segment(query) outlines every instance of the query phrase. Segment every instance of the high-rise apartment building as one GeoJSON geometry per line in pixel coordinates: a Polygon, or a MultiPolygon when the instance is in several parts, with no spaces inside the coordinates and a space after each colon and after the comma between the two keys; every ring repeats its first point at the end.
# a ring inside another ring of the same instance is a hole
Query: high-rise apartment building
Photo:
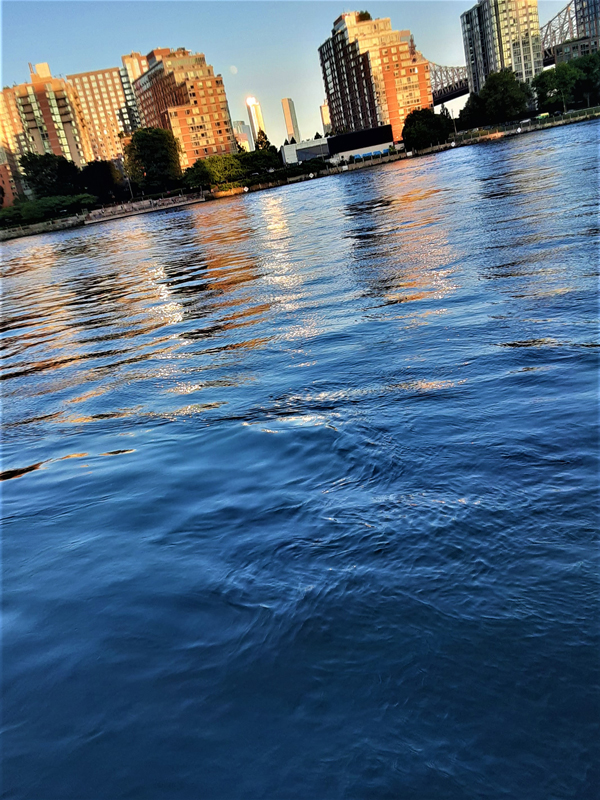
{"type": "Polygon", "coordinates": [[[0,162],[0,208],[8,207],[12,205],[19,192],[14,178],[7,162],[0,162]]]}
{"type": "Polygon", "coordinates": [[[94,159],[89,132],[78,95],[72,84],[60,78],[53,78],[47,64],[43,63],[30,68],[30,83],[16,85],[7,91],[13,93],[22,128],[23,150],[40,154],[51,153],[63,156],[81,166],[94,159]]]}
{"type": "Polygon", "coordinates": [[[482,4],[473,7],[461,15],[461,24],[468,78],[470,92],[479,93],[485,82],[486,77],[494,70],[491,65],[492,49],[487,44],[491,37],[487,32],[492,23],[488,20],[490,8],[489,4],[482,4]]]}
{"type": "Polygon", "coordinates": [[[417,51],[410,30],[394,31],[389,18],[373,19],[368,12],[350,12],[343,14],[335,21],[331,36],[319,49],[321,63],[332,127],[336,133],[353,131],[391,124],[395,141],[400,140],[406,116],[412,111],[433,106],[428,61],[417,51]]]}
{"type": "Polygon", "coordinates": [[[139,52],[131,52],[130,54],[121,56],[122,66],[126,69],[130,83],[133,84],[148,68],[148,60],[146,56],[142,56],[139,52]]]}
{"type": "Polygon", "coordinates": [[[260,104],[255,97],[247,97],[246,102],[252,135],[255,145],[260,130],[266,135],[264,121],[260,104]]]}
{"type": "Polygon", "coordinates": [[[236,140],[239,146],[248,152],[254,151],[254,143],[253,143],[251,130],[248,124],[244,123],[243,120],[233,120],[232,126],[236,140]]]}
{"type": "Polygon", "coordinates": [[[231,123],[222,76],[214,74],[213,66],[207,64],[204,54],[194,53],[182,48],[174,51],[169,49],[153,50],[147,57],[148,69],[133,83],[142,125],[146,127],[160,127],[171,130],[180,145],[180,161],[183,169],[191,165],[198,159],[217,154],[236,153],[237,147],[231,123]]]}
{"type": "Polygon", "coordinates": [[[326,99],[320,107],[320,112],[324,135],[327,136],[331,132],[332,128],[330,115],[328,103],[326,99]]]}
{"type": "Polygon", "coordinates": [[[114,67],[104,70],[68,75],[67,78],[74,86],[80,99],[82,109],[89,131],[94,158],[100,160],[114,160],[121,159],[123,155],[123,136],[127,136],[139,126],[139,118],[127,70],[123,68],[114,67]]]}
{"type": "Polygon", "coordinates": [[[293,138],[297,143],[301,141],[294,104],[292,98],[285,98],[281,100],[282,104],[286,129],[286,137],[289,141],[293,138]]]}
{"type": "Polygon", "coordinates": [[[478,0],[477,5],[461,15],[463,39],[470,91],[479,92],[483,86],[488,75],[503,69],[512,69],[520,80],[529,83],[535,75],[542,71],[543,67],[537,0],[478,0]]]}
{"type": "Polygon", "coordinates": [[[600,35],[600,0],[574,0],[575,4],[575,13],[577,28],[577,34],[579,38],[598,38],[600,35]]]}
{"type": "Polygon", "coordinates": [[[22,193],[22,186],[20,181],[19,158],[28,151],[28,144],[23,127],[16,100],[14,88],[5,88],[0,94],[0,163],[6,165],[10,178],[15,186],[15,194],[22,193]]]}

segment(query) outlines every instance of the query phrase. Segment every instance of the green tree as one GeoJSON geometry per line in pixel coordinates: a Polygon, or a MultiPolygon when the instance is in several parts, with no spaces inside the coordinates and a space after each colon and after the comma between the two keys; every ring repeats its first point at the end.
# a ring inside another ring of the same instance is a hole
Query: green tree
{"type": "Polygon", "coordinates": [[[265,133],[262,129],[258,131],[255,143],[255,149],[260,151],[263,150],[269,150],[272,146],[265,133]]]}
{"type": "Polygon", "coordinates": [[[186,170],[184,174],[184,184],[190,188],[196,188],[216,186],[244,181],[247,176],[247,172],[240,158],[243,154],[230,155],[230,154],[211,156],[207,158],[197,160],[194,165],[186,170]]]}
{"type": "Polygon", "coordinates": [[[471,93],[464,107],[460,112],[458,120],[458,125],[461,130],[467,130],[479,127],[486,124],[485,104],[481,99],[479,95],[475,93],[471,93]]]}
{"type": "Polygon", "coordinates": [[[237,157],[240,163],[244,168],[246,175],[251,176],[256,173],[266,172],[271,169],[277,169],[281,168],[282,164],[280,156],[275,147],[271,146],[268,150],[258,150],[241,154],[237,157]]]}
{"type": "Polygon", "coordinates": [[[554,70],[550,70],[543,71],[534,77],[532,84],[537,100],[537,106],[539,111],[553,111],[558,109],[560,105],[560,100],[557,91],[554,74],[554,70]]]}
{"type": "Polygon", "coordinates": [[[581,72],[581,76],[578,80],[574,90],[575,101],[587,107],[600,103],[600,53],[597,52],[592,54],[582,57],[571,62],[581,72]]]}
{"type": "Polygon", "coordinates": [[[62,196],[76,194],[80,191],[80,173],[76,165],[62,156],[47,153],[42,155],[31,153],[27,153],[21,157],[20,164],[27,183],[33,192],[36,198],[48,197],[58,195],[62,196]]]}
{"type": "Polygon", "coordinates": [[[13,226],[30,224],[46,220],[64,217],[85,211],[97,204],[97,198],[88,194],[44,197],[36,200],[21,202],[0,211],[0,227],[4,228],[13,226]]]}
{"type": "Polygon", "coordinates": [[[207,167],[206,162],[209,159],[198,159],[192,166],[186,169],[183,175],[183,182],[186,187],[194,190],[211,187],[211,176],[207,167]]]}
{"type": "Polygon", "coordinates": [[[402,134],[405,147],[409,150],[417,149],[418,150],[442,143],[446,141],[452,129],[452,121],[442,115],[436,114],[430,109],[419,109],[411,112],[406,118],[402,134]]]}
{"type": "Polygon", "coordinates": [[[489,75],[479,95],[484,105],[485,117],[488,124],[496,124],[518,119],[527,113],[529,102],[532,96],[531,91],[527,84],[520,82],[513,71],[506,69],[489,75]]]}
{"type": "Polygon", "coordinates": [[[314,138],[315,140],[323,138],[321,134],[317,131],[315,134],[314,138]]]}
{"type": "Polygon", "coordinates": [[[239,159],[234,155],[225,154],[220,156],[212,156],[204,160],[211,179],[211,183],[217,185],[241,181],[246,177],[246,173],[239,159]]]}
{"type": "Polygon", "coordinates": [[[172,132],[158,128],[146,128],[135,131],[130,142],[125,149],[125,168],[129,177],[148,191],[160,191],[173,188],[179,185],[182,174],[179,159],[179,146],[172,132]]]}
{"type": "Polygon", "coordinates": [[[93,161],[86,165],[81,171],[80,181],[83,188],[89,193],[98,197],[100,201],[104,203],[115,199],[124,194],[123,179],[113,163],[109,161],[93,161]]]}
{"type": "Polygon", "coordinates": [[[573,101],[573,91],[576,85],[579,81],[584,79],[584,73],[579,70],[572,62],[557,64],[554,70],[554,85],[563,105],[563,111],[567,112],[567,106],[573,101]]]}

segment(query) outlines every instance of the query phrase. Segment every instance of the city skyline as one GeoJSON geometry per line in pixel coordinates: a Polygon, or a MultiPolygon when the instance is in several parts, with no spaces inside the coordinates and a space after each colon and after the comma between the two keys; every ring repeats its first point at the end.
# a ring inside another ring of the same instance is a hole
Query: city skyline
{"type": "MultiPolygon", "coordinates": [[[[278,146],[286,139],[285,123],[281,111],[281,97],[293,97],[303,138],[310,138],[322,130],[320,107],[324,91],[317,49],[329,35],[333,21],[345,8],[337,2],[239,2],[197,2],[185,4],[185,17],[173,13],[174,1],[151,2],[152,15],[139,15],[140,2],[118,2],[90,0],[69,3],[69,13],[59,11],[66,3],[47,0],[23,1],[4,3],[3,87],[27,80],[28,63],[47,62],[56,77],[117,67],[123,54],[135,51],[146,53],[158,47],[185,47],[203,53],[223,76],[232,118],[246,118],[245,98],[251,94],[260,101],[270,139],[278,146]],[[294,37],[282,37],[275,32],[293,28],[294,37]],[[84,33],[94,29],[93,47],[84,33]],[[114,27],[115,7],[118,11],[120,25],[114,27]],[[278,69],[269,68],[275,62],[278,69]]],[[[451,65],[465,64],[459,16],[473,3],[451,0],[429,0],[425,2],[372,2],[364,7],[375,17],[391,16],[393,27],[411,29],[418,48],[428,60],[451,65]]],[[[553,16],[565,3],[552,0],[540,0],[539,7],[541,25],[553,16]]]]}

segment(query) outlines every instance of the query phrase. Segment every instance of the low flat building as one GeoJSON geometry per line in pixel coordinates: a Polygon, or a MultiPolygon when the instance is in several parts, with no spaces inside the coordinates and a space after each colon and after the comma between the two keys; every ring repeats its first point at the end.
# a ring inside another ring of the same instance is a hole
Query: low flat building
{"type": "Polygon", "coordinates": [[[320,158],[326,160],[330,156],[328,144],[328,139],[323,138],[319,139],[309,140],[293,144],[284,145],[279,149],[285,165],[297,164],[302,162],[320,158]]]}
{"type": "Polygon", "coordinates": [[[555,46],[553,50],[556,64],[568,62],[568,61],[598,52],[598,45],[599,39],[596,35],[595,37],[586,37],[565,42],[555,46]]]}
{"type": "Polygon", "coordinates": [[[337,164],[352,157],[365,157],[387,153],[394,143],[392,124],[372,128],[325,138],[305,141],[298,144],[282,146],[280,150],[285,165],[295,164],[318,158],[337,164]]]}
{"type": "Polygon", "coordinates": [[[335,164],[339,163],[343,160],[347,161],[352,157],[367,157],[375,155],[385,155],[394,144],[393,127],[389,124],[374,128],[327,138],[331,162],[335,164]]]}

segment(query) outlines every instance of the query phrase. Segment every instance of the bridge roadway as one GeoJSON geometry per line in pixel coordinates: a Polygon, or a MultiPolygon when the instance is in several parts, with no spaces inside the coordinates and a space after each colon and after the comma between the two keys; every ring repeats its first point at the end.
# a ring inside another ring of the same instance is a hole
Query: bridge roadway
{"type": "Polygon", "coordinates": [[[443,66],[430,62],[430,76],[434,105],[440,105],[453,99],[469,93],[469,91],[466,67],[448,66],[443,66]]]}

